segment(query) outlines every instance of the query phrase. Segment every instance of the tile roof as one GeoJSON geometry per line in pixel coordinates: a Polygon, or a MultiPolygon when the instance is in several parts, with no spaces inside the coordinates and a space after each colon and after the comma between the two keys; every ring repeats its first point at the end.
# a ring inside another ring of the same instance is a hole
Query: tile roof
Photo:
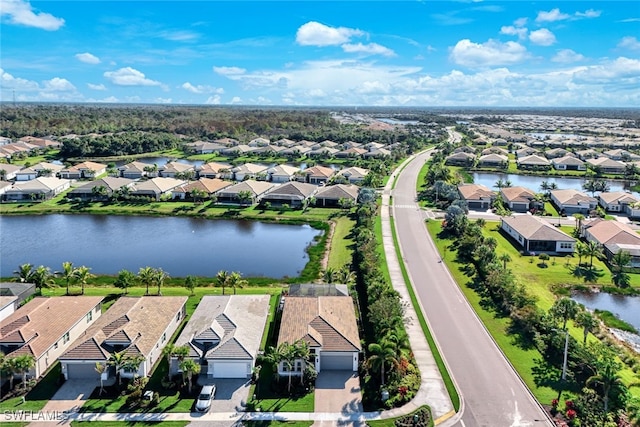
{"type": "Polygon", "coordinates": [[[478,200],[482,198],[494,198],[496,195],[496,193],[485,186],[480,184],[462,184],[457,187],[459,192],[465,200],[478,200]]]}
{"type": "Polygon", "coordinates": [[[243,191],[250,191],[252,195],[257,196],[261,195],[273,187],[274,187],[274,184],[265,181],[248,180],[232,185],[223,189],[218,192],[218,195],[222,197],[230,197],[243,191]]]}
{"type": "Polygon", "coordinates": [[[355,185],[336,184],[338,185],[325,186],[321,188],[316,195],[316,199],[325,199],[338,200],[344,198],[357,199],[359,192],[359,187],[355,185]]]}
{"type": "Polygon", "coordinates": [[[105,360],[113,349],[104,341],[123,341],[128,337],[131,343],[126,353],[148,356],[167,328],[183,308],[188,297],[151,296],[135,297],[126,297],[122,296],[84,332],[59,359],[65,360],[97,360],[93,358],[102,355],[98,360],[105,360]],[[97,351],[93,342],[98,344],[102,350],[97,351]]]}
{"type": "Polygon", "coordinates": [[[616,192],[603,192],[599,194],[599,198],[607,204],[616,203],[625,203],[629,204],[638,202],[640,199],[639,199],[631,193],[623,191],[618,191],[616,192]]]}
{"type": "Polygon", "coordinates": [[[13,342],[29,342],[30,351],[37,359],[41,356],[67,332],[97,306],[101,303],[104,297],[82,296],[61,296],[48,298],[44,297],[36,297],[7,317],[0,324],[0,342],[10,342],[15,339],[22,340],[13,342]]]}
{"type": "Polygon", "coordinates": [[[318,189],[317,185],[297,182],[289,182],[276,187],[271,190],[265,195],[265,199],[273,199],[283,197],[287,199],[295,198],[299,200],[303,200],[314,194],[318,189]]]}
{"type": "Polygon", "coordinates": [[[640,236],[632,229],[628,225],[615,221],[596,220],[594,221],[585,223],[585,233],[590,235],[599,243],[603,245],[608,245],[616,243],[621,244],[640,244],[640,236]]]}
{"type": "Polygon", "coordinates": [[[556,241],[573,242],[576,240],[567,234],[538,217],[531,215],[517,215],[519,216],[503,217],[501,220],[528,240],[545,241],[556,241]]]}
{"type": "Polygon", "coordinates": [[[303,338],[311,343],[321,344],[324,351],[357,351],[361,349],[353,302],[352,298],[347,296],[321,296],[317,297],[287,297],[284,302],[280,331],[278,338],[278,345],[285,342],[292,343],[303,338]]]}
{"type": "Polygon", "coordinates": [[[501,188],[500,191],[504,199],[510,202],[527,202],[534,198],[535,194],[532,190],[524,187],[517,186],[515,187],[509,187],[501,188]]]}
{"type": "Polygon", "coordinates": [[[559,203],[565,205],[592,204],[596,204],[597,200],[593,197],[589,196],[584,193],[574,189],[562,189],[558,190],[554,190],[550,191],[551,196],[555,198],[559,203]]]}
{"type": "Polygon", "coordinates": [[[335,174],[335,170],[331,168],[322,166],[314,166],[304,170],[305,174],[312,177],[325,178],[329,178],[335,174]]]}

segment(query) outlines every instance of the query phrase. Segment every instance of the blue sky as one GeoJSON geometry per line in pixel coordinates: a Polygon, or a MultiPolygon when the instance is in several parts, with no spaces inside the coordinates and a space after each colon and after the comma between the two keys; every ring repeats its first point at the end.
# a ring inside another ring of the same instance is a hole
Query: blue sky
{"type": "Polygon", "coordinates": [[[519,106],[640,107],[640,7],[637,1],[608,2],[448,1],[258,1],[46,1],[0,0],[1,22],[0,57],[1,101],[15,101],[335,106],[340,105],[405,106],[519,106]]]}

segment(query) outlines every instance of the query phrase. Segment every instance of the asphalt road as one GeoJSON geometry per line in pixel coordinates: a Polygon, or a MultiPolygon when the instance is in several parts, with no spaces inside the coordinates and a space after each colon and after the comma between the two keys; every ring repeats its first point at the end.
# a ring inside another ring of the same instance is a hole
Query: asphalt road
{"type": "Polygon", "coordinates": [[[418,173],[429,154],[422,154],[406,166],[399,176],[393,195],[393,214],[404,261],[433,333],[438,343],[462,398],[461,416],[443,424],[465,427],[484,426],[488,427],[547,426],[552,425],[541,408],[527,389],[484,328],[439,257],[434,245],[424,226],[425,213],[417,207],[415,185],[418,173]]]}

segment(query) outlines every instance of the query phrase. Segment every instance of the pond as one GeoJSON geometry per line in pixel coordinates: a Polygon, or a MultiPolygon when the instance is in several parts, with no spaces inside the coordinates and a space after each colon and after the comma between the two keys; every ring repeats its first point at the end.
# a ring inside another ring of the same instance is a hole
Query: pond
{"type": "Polygon", "coordinates": [[[118,167],[135,161],[152,165],[156,165],[159,167],[163,166],[168,163],[174,161],[191,165],[195,166],[199,166],[205,163],[204,161],[200,160],[176,159],[174,158],[162,157],[144,157],[133,160],[129,159],[125,160],[120,160],[113,163],[118,167]]]}
{"type": "Polygon", "coordinates": [[[40,216],[0,216],[0,277],[10,277],[20,264],[44,265],[55,271],[60,270],[63,262],[71,260],[76,266],[87,265],[94,274],[116,274],[121,268],[136,272],[142,267],[149,266],[162,269],[175,278],[190,275],[213,277],[220,270],[237,271],[248,277],[265,277],[278,278],[298,276],[308,261],[307,249],[322,232],[307,225],[291,225],[232,220],[209,220],[196,218],[118,216],[82,215],[44,215],[40,216]]]}
{"type": "MultiPolygon", "coordinates": [[[[511,181],[512,186],[520,186],[528,188],[536,192],[541,192],[540,186],[543,181],[550,183],[555,183],[559,189],[572,189],[584,191],[582,187],[586,179],[581,178],[555,177],[547,177],[527,175],[508,174],[477,172],[472,173],[475,184],[481,184],[491,189],[495,189],[494,185],[499,179],[511,181]]],[[[628,191],[631,186],[636,183],[631,181],[610,180],[606,180],[610,187],[610,192],[619,191],[628,191]]],[[[639,195],[637,192],[633,194],[639,195]]]]}

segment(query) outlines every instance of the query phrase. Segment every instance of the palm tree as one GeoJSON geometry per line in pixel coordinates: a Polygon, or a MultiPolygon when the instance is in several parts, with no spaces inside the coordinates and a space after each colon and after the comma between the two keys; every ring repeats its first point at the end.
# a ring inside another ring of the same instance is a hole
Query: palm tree
{"type": "Polygon", "coordinates": [[[589,333],[595,331],[599,324],[598,319],[589,312],[585,310],[581,310],[575,317],[574,322],[576,326],[583,329],[583,344],[586,344],[587,338],[589,333]]]}
{"type": "Polygon", "coordinates": [[[561,319],[563,321],[563,325],[562,329],[566,329],[566,325],[569,319],[574,319],[577,314],[579,310],[579,306],[577,302],[568,297],[562,297],[555,301],[553,305],[549,311],[552,316],[557,319],[561,319]]]}
{"type": "Polygon", "coordinates": [[[399,328],[392,331],[388,331],[385,335],[383,339],[391,343],[395,346],[396,350],[396,356],[397,360],[401,360],[403,357],[407,357],[411,351],[411,348],[409,340],[409,336],[404,328],[399,328]]]}
{"type": "Polygon", "coordinates": [[[42,265],[40,265],[33,271],[31,280],[35,284],[36,288],[40,290],[45,287],[50,287],[53,283],[53,276],[49,268],[42,265]]]}
{"type": "Polygon", "coordinates": [[[63,271],[60,273],[65,281],[66,285],[66,294],[69,295],[69,289],[71,282],[75,281],[76,277],[76,270],[73,266],[73,262],[62,262],[63,271]]]}
{"type": "Polygon", "coordinates": [[[85,287],[88,281],[96,276],[91,273],[90,272],[90,268],[89,268],[85,266],[81,266],[76,269],[76,277],[82,288],[81,294],[84,295],[85,289],[85,287]]]}
{"type": "Polygon", "coordinates": [[[242,279],[241,273],[237,272],[232,272],[229,277],[229,286],[233,288],[233,292],[235,296],[237,289],[238,288],[242,288],[248,283],[246,280],[242,279]]]}
{"type": "Polygon", "coordinates": [[[356,277],[355,273],[351,270],[349,265],[345,265],[335,272],[335,278],[337,283],[344,284],[350,284],[355,283],[356,277]]]}
{"type": "Polygon", "coordinates": [[[329,284],[334,283],[336,272],[336,270],[331,267],[328,267],[327,269],[323,271],[323,280],[324,282],[329,284]]]}
{"type": "Polygon", "coordinates": [[[33,277],[33,268],[32,264],[26,263],[19,266],[18,270],[14,271],[14,275],[16,275],[16,281],[23,283],[30,283],[33,277]]]}
{"type": "Polygon", "coordinates": [[[146,290],[145,295],[149,295],[149,286],[153,283],[155,278],[154,275],[154,269],[148,266],[140,268],[138,274],[138,279],[142,284],[146,286],[146,290]]]}
{"type": "Polygon", "coordinates": [[[579,259],[578,266],[581,266],[582,262],[582,257],[586,256],[587,249],[587,245],[583,242],[581,241],[577,241],[575,250],[578,255],[579,259]]]}
{"type": "Polygon", "coordinates": [[[26,378],[29,371],[34,367],[36,362],[35,358],[32,355],[26,354],[24,355],[16,356],[14,360],[14,370],[22,376],[22,382],[23,388],[25,391],[27,387],[26,378]]]}
{"type": "Polygon", "coordinates": [[[582,223],[585,218],[586,217],[582,214],[580,213],[579,213],[572,214],[576,221],[576,229],[575,227],[576,234],[580,233],[580,232],[582,228],[582,223]]]}
{"type": "Polygon", "coordinates": [[[120,372],[126,360],[126,357],[123,350],[119,352],[115,352],[111,354],[107,362],[110,365],[114,367],[119,386],[122,382],[120,381],[122,380],[120,372]]]}
{"type": "Polygon", "coordinates": [[[222,270],[217,273],[216,278],[216,286],[222,287],[222,295],[225,295],[225,287],[229,284],[229,280],[230,274],[226,271],[222,270]]]}
{"type": "Polygon", "coordinates": [[[176,347],[174,344],[168,343],[163,349],[162,354],[166,357],[168,369],[167,368],[168,375],[168,379],[170,382],[171,378],[171,361],[173,354],[173,352],[176,347]]]}
{"type": "Polygon", "coordinates": [[[370,343],[368,349],[370,355],[366,362],[368,368],[375,371],[380,369],[381,377],[381,385],[385,385],[385,365],[390,364],[395,367],[398,363],[396,356],[396,349],[394,344],[383,339],[380,343],[370,343]]]}
{"type": "Polygon", "coordinates": [[[192,379],[194,374],[199,374],[201,369],[200,365],[190,358],[189,358],[182,361],[179,366],[183,373],[183,378],[187,377],[186,378],[188,385],[188,392],[190,395],[192,388],[192,379]]]}
{"type": "Polygon", "coordinates": [[[593,260],[594,256],[600,255],[602,251],[600,246],[597,242],[591,241],[589,241],[586,246],[585,255],[590,257],[590,261],[589,268],[593,267],[593,260]]]}
{"type": "Polygon", "coordinates": [[[587,379],[586,384],[591,386],[592,385],[597,387],[600,386],[601,396],[603,399],[605,415],[609,413],[609,400],[611,391],[616,387],[623,385],[622,381],[618,374],[619,369],[620,367],[613,356],[612,354],[610,358],[606,358],[600,362],[596,368],[597,372],[596,374],[587,379]]]}
{"type": "Polygon", "coordinates": [[[300,383],[303,384],[304,380],[304,375],[306,368],[307,362],[310,356],[310,350],[307,342],[303,340],[298,340],[293,343],[293,350],[294,356],[296,360],[301,360],[301,368],[300,383]]]}
{"type": "Polygon", "coordinates": [[[14,381],[16,370],[17,370],[16,365],[16,357],[4,357],[3,359],[2,368],[3,374],[9,376],[9,389],[12,390],[14,386],[14,381]]]}
{"type": "Polygon", "coordinates": [[[105,363],[96,362],[94,370],[99,374],[100,378],[100,390],[99,395],[102,395],[104,390],[104,385],[103,374],[107,369],[107,364],[105,363]]]}
{"type": "Polygon", "coordinates": [[[503,270],[505,270],[506,272],[507,267],[507,263],[511,261],[512,260],[508,253],[502,253],[498,258],[503,264],[503,270]]]}
{"type": "Polygon", "coordinates": [[[161,288],[164,284],[165,280],[169,279],[170,278],[169,274],[163,271],[162,268],[157,268],[159,269],[154,270],[153,277],[158,289],[157,294],[157,295],[161,296],[161,288]]]}
{"type": "Polygon", "coordinates": [[[122,369],[129,372],[134,372],[134,376],[137,376],[137,373],[140,367],[140,364],[144,362],[145,360],[144,356],[139,355],[137,356],[128,356],[124,358],[122,365],[122,369]]]}
{"type": "Polygon", "coordinates": [[[191,296],[195,295],[195,291],[194,290],[196,286],[197,288],[198,282],[196,277],[192,275],[188,275],[185,279],[184,287],[190,290],[190,294],[191,296]]]}
{"type": "Polygon", "coordinates": [[[630,276],[625,272],[625,268],[628,267],[631,261],[631,256],[629,252],[624,250],[620,250],[616,253],[615,253],[611,260],[612,268],[612,280],[615,285],[621,288],[625,288],[629,286],[630,282],[630,276]]]}

